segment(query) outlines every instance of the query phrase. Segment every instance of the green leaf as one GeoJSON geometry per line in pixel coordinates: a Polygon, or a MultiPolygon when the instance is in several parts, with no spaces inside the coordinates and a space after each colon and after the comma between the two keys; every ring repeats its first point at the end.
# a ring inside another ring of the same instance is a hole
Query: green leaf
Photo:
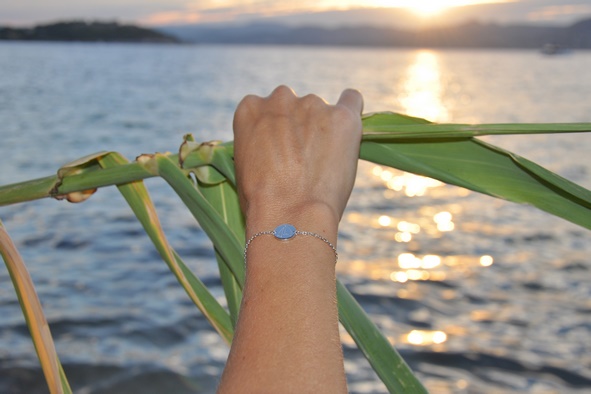
{"type": "MultiPolygon", "coordinates": [[[[243,244],[245,237],[245,225],[236,190],[230,185],[228,181],[215,185],[204,185],[199,183],[198,185],[201,192],[211,205],[221,216],[231,232],[235,236],[239,243],[243,244]]],[[[225,262],[217,247],[216,248],[216,257],[220,271],[220,275],[229,307],[233,325],[236,325],[242,297],[242,291],[236,279],[228,267],[228,263],[225,262]]]]}
{"type": "MultiPolygon", "coordinates": [[[[361,147],[360,157],[366,160],[436,179],[482,193],[519,203],[526,203],[582,226],[591,229],[591,192],[549,171],[526,159],[475,138],[447,138],[421,139],[422,130],[413,135],[407,134],[403,140],[394,132],[384,132],[380,141],[364,140],[361,147]]],[[[401,121],[401,116],[391,116],[391,122],[401,121]]],[[[384,118],[380,126],[386,129],[384,118]]],[[[409,122],[406,116],[402,121],[409,122]]],[[[394,128],[395,124],[388,126],[394,128]]]]}
{"type": "Polygon", "coordinates": [[[339,316],[341,322],[380,378],[391,393],[411,394],[428,393],[422,385],[399,354],[370,319],[362,308],[342,283],[337,280],[337,292],[339,316]]]}
{"type": "MultiPolygon", "coordinates": [[[[119,190],[142,225],[161,256],[191,299],[222,338],[230,343],[233,336],[233,327],[228,314],[206,287],[192,272],[168,243],[157,214],[143,181],[135,181],[117,186],[119,190]]],[[[116,153],[112,153],[99,159],[100,164],[106,168],[127,164],[127,159],[116,153]]]]}
{"type": "MultiPolygon", "coordinates": [[[[209,203],[220,215],[240,244],[244,242],[245,226],[238,200],[237,192],[229,183],[235,184],[235,175],[233,161],[231,155],[226,147],[218,142],[196,143],[192,135],[186,134],[179,150],[179,163],[181,168],[188,168],[188,172],[195,176],[199,190],[209,203]]],[[[225,261],[218,248],[214,247],[221,279],[229,309],[233,326],[236,326],[239,311],[242,298],[242,291],[237,280],[229,268],[231,263],[225,261]]]]}
{"type": "Polygon", "coordinates": [[[153,157],[157,164],[159,175],[173,188],[201,226],[211,240],[223,259],[228,268],[232,273],[241,289],[243,288],[245,276],[245,270],[243,262],[242,244],[224,221],[222,217],[212,206],[188,177],[188,174],[184,172],[167,156],[161,154],[157,154],[153,157]]]}
{"type": "Polygon", "coordinates": [[[33,283],[23,260],[0,220],[0,253],[6,265],[28,327],[48,386],[51,393],[71,393],[70,387],[57,354],[51,333],[33,283]]]}
{"type": "Polygon", "coordinates": [[[591,123],[560,123],[538,124],[482,124],[478,125],[468,124],[435,124],[423,119],[391,112],[378,112],[380,113],[367,114],[363,116],[364,141],[390,141],[394,139],[404,139],[421,140],[430,139],[434,140],[466,138],[487,135],[566,133],[583,132],[591,132],[591,123]]]}

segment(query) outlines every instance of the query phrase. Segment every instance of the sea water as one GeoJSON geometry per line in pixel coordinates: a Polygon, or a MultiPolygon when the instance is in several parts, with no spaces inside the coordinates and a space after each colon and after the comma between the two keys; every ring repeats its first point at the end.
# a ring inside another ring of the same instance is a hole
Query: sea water
{"type": "MultiPolygon", "coordinates": [[[[117,150],[132,160],[139,154],[177,150],[185,133],[192,133],[197,140],[230,140],[233,110],[245,94],[267,95],[277,84],[288,84],[299,94],[316,93],[333,103],[343,88],[355,87],[365,94],[365,112],[392,110],[440,122],[471,123],[538,122],[591,122],[591,52],[578,52],[548,57],[534,51],[451,51],[351,48],[104,44],[0,43],[0,185],[54,174],[61,165],[93,152],[117,150]]],[[[591,232],[528,206],[510,203],[362,161],[354,191],[340,229],[338,275],[432,393],[574,393],[591,391],[591,232]]],[[[115,188],[104,188],[82,205],[46,200],[0,208],[0,216],[27,263],[43,305],[63,364],[76,393],[213,392],[229,350],[193,305],[159,257],[115,188]]],[[[46,386],[7,271],[0,266],[0,393],[46,393],[46,386]]],[[[146,180],[171,243],[222,303],[223,293],[211,244],[182,204],[161,179],[146,180]]],[[[486,141],[513,151],[591,189],[591,135],[564,135],[485,137],[486,141]]],[[[380,393],[386,390],[344,330],[342,334],[351,393],[380,393]]]]}

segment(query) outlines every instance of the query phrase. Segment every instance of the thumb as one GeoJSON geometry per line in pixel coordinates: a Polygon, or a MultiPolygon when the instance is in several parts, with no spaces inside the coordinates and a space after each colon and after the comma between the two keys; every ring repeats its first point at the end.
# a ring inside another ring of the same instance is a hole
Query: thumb
{"type": "Polygon", "coordinates": [[[342,93],[336,105],[341,105],[347,107],[352,111],[357,114],[361,114],[363,109],[363,98],[360,92],[354,89],[345,89],[342,93]]]}

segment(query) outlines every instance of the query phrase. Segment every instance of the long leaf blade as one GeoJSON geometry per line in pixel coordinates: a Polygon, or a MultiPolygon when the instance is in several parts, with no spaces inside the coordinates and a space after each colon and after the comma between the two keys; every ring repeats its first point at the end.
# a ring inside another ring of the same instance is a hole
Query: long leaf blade
{"type": "MultiPolygon", "coordinates": [[[[215,185],[199,185],[199,189],[215,210],[219,213],[230,230],[239,242],[243,242],[245,238],[245,226],[236,191],[227,181],[215,185]]],[[[215,247],[220,274],[231,316],[233,325],[236,325],[242,297],[242,291],[236,279],[228,267],[219,250],[215,247]]]]}
{"type": "MultiPolygon", "coordinates": [[[[222,338],[230,343],[233,336],[233,328],[228,314],[206,287],[192,272],[168,243],[157,214],[143,181],[136,181],[116,186],[123,196],[142,225],[161,256],[191,299],[222,338]]],[[[100,159],[101,166],[108,168],[126,164],[127,160],[118,154],[112,153],[100,159]]]]}
{"type": "Polygon", "coordinates": [[[427,392],[400,355],[383,335],[342,283],[337,280],[337,295],[340,321],[348,332],[387,388],[390,393],[413,394],[423,394],[427,392]]]}
{"type": "MultiPolygon", "coordinates": [[[[394,139],[375,141],[366,141],[362,143],[360,157],[369,161],[437,179],[442,181],[496,197],[519,203],[526,203],[582,226],[591,229],[591,192],[561,177],[526,159],[502,149],[474,138],[448,139],[394,139]]],[[[392,117],[391,121],[398,121],[400,117],[392,117]]],[[[384,132],[384,137],[391,134],[384,132]]],[[[407,117],[402,121],[409,122],[407,117]]]]}
{"type": "Polygon", "coordinates": [[[243,288],[245,277],[245,270],[243,262],[242,248],[242,244],[232,232],[221,216],[211,205],[203,195],[197,188],[188,178],[186,173],[181,170],[168,156],[157,154],[154,159],[156,161],[159,175],[170,185],[185,204],[211,240],[237,281],[240,287],[243,288]]]}
{"type": "Polygon", "coordinates": [[[435,140],[465,138],[488,135],[544,134],[553,133],[560,133],[591,132],[591,123],[551,123],[541,124],[531,123],[509,124],[436,124],[423,119],[391,112],[378,112],[380,113],[367,114],[363,116],[364,141],[386,141],[396,139],[428,139],[435,140]]]}
{"type": "Polygon", "coordinates": [[[51,394],[67,394],[72,392],[57,354],[51,333],[31,278],[19,252],[0,221],[0,253],[4,260],[13,284],[35,347],[38,357],[51,394]]]}

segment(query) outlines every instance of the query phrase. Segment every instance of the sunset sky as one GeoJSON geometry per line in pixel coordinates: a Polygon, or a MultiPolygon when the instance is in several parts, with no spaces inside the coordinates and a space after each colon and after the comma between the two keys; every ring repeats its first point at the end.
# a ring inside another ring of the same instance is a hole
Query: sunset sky
{"type": "Polygon", "coordinates": [[[494,21],[504,23],[520,22],[564,25],[591,16],[591,0],[365,0],[310,0],[288,1],[264,0],[55,0],[25,0],[11,1],[1,0],[0,5],[0,25],[24,25],[74,19],[99,20],[113,20],[151,25],[227,22],[243,22],[263,18],[268,20],[294,24],[311,24],[327,26],[361,24],[387,25],[404,27],[420,24],[439,24],[459,22],[466,20],[494,21]]]}

